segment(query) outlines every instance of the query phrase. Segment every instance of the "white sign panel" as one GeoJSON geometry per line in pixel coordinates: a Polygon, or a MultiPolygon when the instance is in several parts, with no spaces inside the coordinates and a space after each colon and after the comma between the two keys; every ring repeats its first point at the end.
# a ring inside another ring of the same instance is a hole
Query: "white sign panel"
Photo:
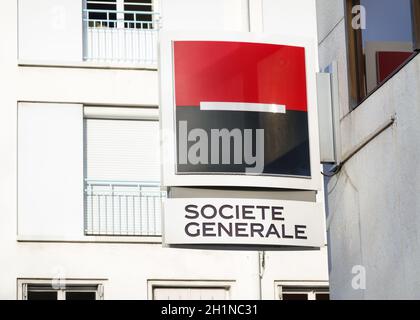
{"type": "Polygon", "coordinates": [[[197,199],[176,198],[178,199],[165,199],[164,204],[164,243],[173,245],[188,244],[227,244],[250,245],[289,246],[310,247],[322,247],[325,243],[324,221],[322,207],[320,203],[294,201],[243,199],[195,198],[197,199]]]}
{"type": "Polygon", "coordinates": [[[304,190],[321,190],[322,178],[319,171],[319,149],[316,86],[317,56],[313,40],[293,38],[282,35],[270,36],[262,34],[237,33],[160,32],[160,57],[159,61],[160,83],[160,108],[162,171],[162,186],[233,186],[297,189],[304,190]]]}

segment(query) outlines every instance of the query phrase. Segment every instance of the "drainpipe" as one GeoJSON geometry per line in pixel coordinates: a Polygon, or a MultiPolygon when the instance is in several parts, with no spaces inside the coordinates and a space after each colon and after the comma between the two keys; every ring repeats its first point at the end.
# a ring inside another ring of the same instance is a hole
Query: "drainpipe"
{"type": "Polygon", "coordinates": [[[263,298],[262,287],[262,281],[265,270],[265,251],[260,251],[259,254],[259,278],[260,296],[260,300],[264,299],[263,298]]]}

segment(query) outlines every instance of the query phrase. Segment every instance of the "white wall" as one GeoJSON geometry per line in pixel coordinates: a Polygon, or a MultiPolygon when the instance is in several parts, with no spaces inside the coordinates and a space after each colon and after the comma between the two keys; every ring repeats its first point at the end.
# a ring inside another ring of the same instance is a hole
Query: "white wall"
{"type": "Polygon", "coordinates": [[[291,250],[265,251],[265,267],[262,271],[263,276],[262,279],[262,299],[270,300],[279,298],[275,290],[274,282],[289,281],[292,283],[295,281],[308,281],[308,283],[320,281],[327,287],[329,278],[328,274],[327,251],[327,247],[325,246],[317,250],[305,250],[301,251],[297,250],[291,250]]]}
{"type": "Polygon", "coordinates": [[[24,60],[67,61],[82,61],[83,53],[83,34],[82,11],[82,0],[18,0],[18,10],[19,18],[18,22],[19,38],[19,59],[24,60]]]}
{"type": "Polygon", "coordinates": [[[158,76],[156,71],[149,70],[127,69],[120,70],[109,68],[100,69],[96,68],[69,68],[32,66],[19,68],[18,73],[19,78],[18,97],[19,101],[34,101],[71,102],[95,105],[138,106],[158,106],[158,76]]]}
{"type": "Polygon", "coordinates": [[[18,236],[50,239],[52,238],[63,239],[83,236],[83,111],[81,105],[45,103],[20,103],[18,109],[18,236]]]}
{"type": "Polygon", "coordinates": [[[160,9],[162,17],[162,24],[163,30],[190,30],[204,31],[213,30],[228,31],[248,31],[248,0],[210,0],[161,0],[161,5],[160,9]]]}
{"type": "MultiPolygon", "coordinates": [[[[132,241],[108,238],[83,237],[83,210],[79,208],[83,181],[80,151],[83,145],[74,143],[82,136],[81,117],[81,105],[137,106],[158,104],[157,72],[132,68],[113,69],[108,64],[97,68],[82,68],[77,62],[82,60],[81,9],[80,0],[19,0],[20,15],[19,28],[20,37],[18,46],[18,14],[15,0],[3,0],[0,15],[0,34],[6,46],[0,50],[1,88],[0,117],[0,212],[0,299],[15,299],[17,295],[17,278],[42,278],[105,279],[105,299],[147,299],[147,281],[153,279],[225,280],[234,282],[232,299],[259,298],[258,255],[256,251],[171,249],[162,248],[161,244],[139,243],[139,239],[132,241]],[[38,23],[35,18],[49,12],[54,5],[69,7],[66,11],[66,28],[58,32],[51,24],[51,17],[38,23]],[[18,104],[31,112],[37,110],[42,114],[38,123],[34,114],[24,120],[18,118],[18,104]],[[33,63],[17,66],[18,48],[20,60],[56,61],[58,65],[46,67],[33,63]],[[49,219],[48,234],[39,235],[45,219],[49,219]],[[49,207],[35,219],[33,212],[49,207]],[[66,164],[66,170],[59,170],[59,162],[66,164]],[[56,120],[66,113],[66,122],[56,120]],[[76,200],[66,203],[67,194],[76,200]],[[61,180],[58,186],[51,185],[51,181],[61,180]],[[50,198],[45,189],[57,199],[52,202],[50,198]],[[70,61],[64,69],[59,64],[70,61]],[[22,133],[31,129],[31,133],[22,133]],[[21,203],[26,198],[29,202],[21,203]],[[52,137],[50,131],[56,132],[52,137]]],[[[164,0],[163,5],[164,27],[170,28],[209,29],[240,31],[248,30],[246,1],[164,0]]],[[[262,287],[263,298],[274,298],[274,280],[311,280],[324,281],[328,280],[326,252],[324,247],[321,251],[274,251],[267,254],[262,287]]],[[[278,6],[278,19],[282,19],[282,11],[278,6]]]]}
{"type": "Polygon", "coordinates": [[[163,30],[175,30],[220,31],[261,32],[273,34],[311,38],[315,40],[317,36],[316,13],[316,8],[315,1],[311,0],[290,1],[268,0],[214,0],[210,1],[206,0],[161,0],[161,6],[162,22],[163,30]]]}
{"type": "MultiPolygon", "coordinates": [[[[148,281],[152,280],[229,281],[233,282],[231,299],[259,299],[259,281],[258,253],[254,251],[231,250],[227,251],[214,250],[163,249],[160,244],[142,244],[96,243],[51,243],[29,242],[20,244],[9,255],[11,263],[2,267],[0,298],[14,299],[16,295],[16,278],[40,278],[49,279],[59,277],[73,279],[105,279],[104,295],[106,299],[147,299],[148,281]]],[[[295,280],[326,281],[328,278],[326,264],[319,261],[326,261],[326,249],[320,251],[282,251],[267,253],[266,262],[261,289],[264,299],[275,299],[274,281],[295,280]]]]}
{"type": "Polygon", "coordinates": [[[316,41],[317,34],[316,5],[314,0],[309,0],[289,1],[286,6],[284,1],[272,0],[262,0],[263,18],[263,30],[265,33],[284,34],[293,37],[293,36],[311,38],[316,41]]]}
{"type": "Polygon", "coordinates": [[[16,1],[10,0],[2,1],[2,9],[0,12],[0,32],[3,43],[8,44],[0,49],[0,67],[3,75],[0,79],[1,94],[0,115],[0,148],[1,152],[0,163],[0,250],[2,253],[0,260],[1,269],[0,276],[0,296],[5,299],[16,299],[16,280],[12,278],[12,268],[18,263],[15,258],[16,251],[17,211],[17,181],[16,177],[17,173],[17,101],[16,97],[18,88],[16,59],[17,55],[17,8],[16,1]]]}

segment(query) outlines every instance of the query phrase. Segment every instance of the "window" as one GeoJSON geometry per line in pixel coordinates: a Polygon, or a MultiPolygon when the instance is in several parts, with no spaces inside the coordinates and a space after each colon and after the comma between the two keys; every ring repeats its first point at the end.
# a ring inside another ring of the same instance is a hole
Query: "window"
{"type": "Polygon", "coordinates": [[[153,28],[153,21],[151,13],[152,11],[152,0],[124,0],[124,9],[125,13],[124,17],[125,23],[124,27],[126,28],[149,29],[153,28]]]}
{"type": "Polygon", "coordinates": [[[277,298],[281,300],[329,300],[329,295],[328,282],[320,281],[297,282],[293,281],[277,282],[275,282],[276,294],[277,298]]]}
{"type": "Polygon", "coordinates": [[[116,0],[111,0],[91,1],[87,0],[86,4],[88,23],[88,27],[109,27],[113,28],[116,27],[116,22],[117,18],[116,13],[117,9],[116,0]]]}
{"type": "Polygon", "coordinates": [[[416,54],[420,47],[420,0],[346,0],[346,15],[348,35],[348,51],[350,102],[351,107],[355,107],[377,88],[391,77],[416,54]]]}
{"type": "Polygon", "coordinates": [[[328,289],[320,288],[308,288],[288,287],[282,287],[281,290],[281,300],[329,300],[329,294],[328,289]]]}
{"type": "Polygon", "coordinates": [[[89,281],[61,280],[59,284],[52,280],[19,280],[18,282],[20,298],[24,300],[99,300],[103,299],[103,284],[89,281]]]}
{"type": "Polygon", "coordinates": [[[149,281],[149,298],[156,300],[226,300],[230,298],[230,293],[232,282],[224,281],[176,281],[155,280],[153,281],[149,281]]]}
{"type": "Polygon", "coordinates": [[[85,118],[84,122],[85,130],[85,234],[90,235],[161,236],[161,198],[166,195],[160,190],[160,164],[158,108],[112,108],[84,107],[85,118]]]}
{"type": "Polygon", "coordinates": [[[152,0],[85,0],[84,7],[84,60],[98,62],[139,63],[143,65],[155,66],[157,63],[157,48],[156,15],[153,11],[153,4],[152,0]]]}
{"type": "Polygon", "coordinates": [[[89,27],[102,27],[115,28],[118,26],[126,28],[132,28],[149,29],[153,28],[152,9],[152,0],[86,0],[86,9],[89,27]],[[118,25],[117,22],[123,22],[118,25]]]}

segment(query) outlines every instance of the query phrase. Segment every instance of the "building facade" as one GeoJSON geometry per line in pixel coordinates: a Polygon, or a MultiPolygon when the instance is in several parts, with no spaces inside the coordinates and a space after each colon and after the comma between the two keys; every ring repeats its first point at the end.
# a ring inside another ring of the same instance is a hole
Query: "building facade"
{"type": "MultiPolygon", "coordinates": [[[[310,38],[317,45],[316,5],[314,1],[240,0],[168,0],[156,1],[100,0],[3,0],[0,20],[3,43],[0,52],[1,79],[0,130],[0,298],[5,299],[259,299],[322,299],[328,296],[327,246],[314,250],[283,249],[262,251],[234,248],[171,248],[162,246],[161,201],[168,194],[160,185],[160,148],[159,131],[158,30],[253,32],[310,38]]],[[[288,190],[242,189],[238,187],[227,190],[209,190],[213,197],[228,197],[293,200],[323,202],[322,190],[298,192],[288,190]]],[[[187,188],[175,189],[178,194],[192,196],[196,190],[187,188]]]]}
{"type": "Polygon", "coordinates": [[[327,225],[329,237],[331,294],[333,299],[416,299],[420,298],[419,283],[419,185],[419,146],[420,68],[419,45],[420,23],[420,1],[379,1],[371,0],[349,1],[317,0],[319,55],[320,69],[332,74],[332,97],[335,113],[336,165],[331,172],[326,191],[328,195],[328,212],[327,225]]]}

